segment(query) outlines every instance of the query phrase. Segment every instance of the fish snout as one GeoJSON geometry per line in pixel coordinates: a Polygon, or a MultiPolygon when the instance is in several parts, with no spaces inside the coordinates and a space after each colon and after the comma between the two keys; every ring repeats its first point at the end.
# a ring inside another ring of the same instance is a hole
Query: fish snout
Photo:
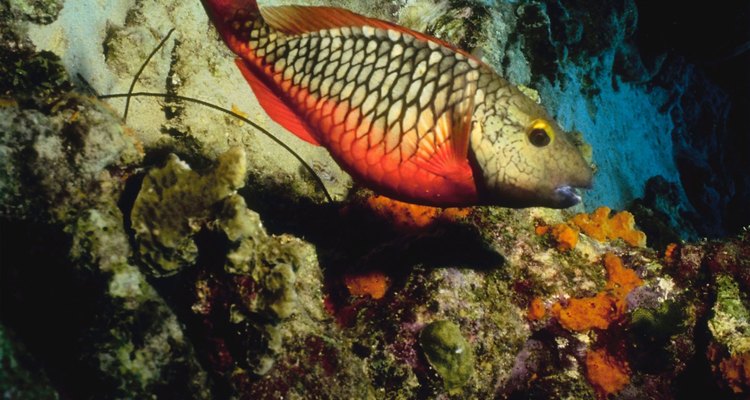
{"type": "Polygon", "coordinates": [[[554,190],[553,194],[553,198],[560,208],[565,208],[570,207],[581,202],[581,198],[580,191],[584,189],[589,189],[592,187],[593,179],[593,170],[584,162],[581,167],[576,169],[576,173],[568,177],[566,183],[558,185],[554,190]]]}
{"type": "Polygon", "coordinates": [[[558,187],[554,189],[553,200],[556,206],[560,208],[567,208],[575,205],[581,202],[582,199],[575,188],[568,185],[558,187]]]}

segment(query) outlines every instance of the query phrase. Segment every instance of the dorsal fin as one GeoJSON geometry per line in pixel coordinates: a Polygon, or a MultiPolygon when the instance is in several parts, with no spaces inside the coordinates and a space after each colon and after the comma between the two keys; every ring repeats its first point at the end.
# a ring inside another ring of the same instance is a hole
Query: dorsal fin
{"type": "Polygon", "coordinates": [[[287,34],[297,34],[344,27],[357,27],[368,26],[383,29],[390,29],[405,33],[426,41],[430,41],[442,46],[449,48],[470,58],[477,58],[447,42],[423,33],[417,32],[390,22],[363,16],[344,9],[333,7],[303,6],[275,6],[271,7],[261,7],[260,11],[264,20],[273,28],[287,34]]]}
{"type": "Polygon", "coordinates": [[[281,99],[279,95],[272,90],[254,71],[251,65],[242,59],[238,57],[235,61],[240,70],[247,81],[261,106],[272,119],[300,138],[308,142],[317,145],[321,145],[308,126],[293,109],[281,99]]]}

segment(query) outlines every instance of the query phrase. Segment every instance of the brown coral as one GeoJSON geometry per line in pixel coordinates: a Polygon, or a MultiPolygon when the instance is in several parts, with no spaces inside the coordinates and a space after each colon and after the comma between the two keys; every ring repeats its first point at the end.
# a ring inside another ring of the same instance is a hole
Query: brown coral
{"type": "Polygon", "coordinates": [[[726,384],[730,387],[733,392],[737,394],[742,393],[746,393],[750,391],[750,352],[724,359],[719,363],[719,368],[726,384]]]}

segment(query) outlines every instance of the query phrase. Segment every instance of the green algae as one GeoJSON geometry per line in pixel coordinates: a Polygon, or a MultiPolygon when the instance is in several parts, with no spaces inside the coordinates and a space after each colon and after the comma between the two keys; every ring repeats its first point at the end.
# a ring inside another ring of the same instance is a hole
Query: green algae
{"type": "Polygon", "coordinates": [[[0,107],[0,154],[6,155],[0,163],[0,177],[4,181],[0,186],[0,213],[16,217],[65,223],[75,220],[81,210],[93,207],[112,198],[122,187],[124,181],[114,178],[142,160],[137,140],[127,134],[119,119],[102,103],[95,99],[75,94],[63,94],[46,113],[38,110],[13,107],[0,107]]]}
{"type": "Polygon", "coordinates": [[[460,48],[469,51],[479,48],[486,44],[489,33],[486,29],[487,23],[486,23],[490,16],[489,7],[483,4],[472,1],[462,0],[451,0],[449,3],[449,11],[438,17],[429,31],[436,36],[448,42],[456,45],[460,48]]]}
{"type": "Polygon", "coordinates": [[[47,51],[36,53],[27,54],[21,53],[12,53],[0,58],[0,76],[3,76],[3,81],[0,85],[0,95],[7,95],[12,94],[19,99],[33,99],[41,103],[49,103],[64,92],[70,90],[72,86],[58,56],[47,51]]]}
{"type": "Polygon", "coordinates": [[[687,330],[687,311],[684,304],[674,301],[665,301],[655,308],[638,308],[632,312],[630,325],[628,331],[632,345],[630,349],[632,363],[633,367],[646,373],[659,373],[667,370],[675,364],[677,352],[673,345],[675,336],[687,330]]]}
{"type": "Polygon", "coordinates": [[[432,322],[421,331],[419,339],[421,347],[429,363],[441,377],[446,389],[450,392],[455,392],[465,385],[474,372],[474,352],[470,344],[462,334],[460,328],[453,322],[443,320],[432,322]]]}
{"type": "Polygon", "coordinates": [[[731,355],[738,355],[750,351],[750,312],[743,301],[738,285],[734,279],[728,275],[718,275],[716,279],[717,292],[716,301],[712,309],[713,315],[708,323],[709,329],[716,340],[727,348],[731,355]]]}
{"type": "Polygon", "coordinates": [[[46,24],[50,23],[56,19],[63,7],[63,1],[59,0],[9,0],[9,5],[11,12],[18,14],[28,21],[40,24],[46,24]]]}
{"type": "Polygon", "coordinates": [[[552,399],[569,400],[592,399],[596,398],[594,391],[583,375],[574,370],[571,370],[564,373],[560,373],[541,377],[530,383],[529,389],[522,398],[526,398],[532,400],[543,400],[552,399]]]}

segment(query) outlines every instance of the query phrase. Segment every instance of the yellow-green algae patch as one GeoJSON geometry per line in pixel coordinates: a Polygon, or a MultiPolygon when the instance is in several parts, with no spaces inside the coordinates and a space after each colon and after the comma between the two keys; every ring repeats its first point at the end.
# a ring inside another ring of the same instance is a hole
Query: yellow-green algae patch
{"type": "Polygon", "coordinates": [[[738,285],[732,277],[728,275],[720,275],[716,278],[717,292],[717,299],[713,309],[713,316],[708,323],[709,329],[717,341],[725,345],[733,356],[750,351],[750,312],[743,303],[738,285]]]}
{"type": "Polygon", "coordinates": [[[450,392],[456,392],[467,382],[473,373],[475,360],[473,350],[470,344],[462,334],[460,328],[454,323],[450,321],[440,320],[431,323],[424,328],[420,335],[420,344],[429,363],[435,369],[442,379],[446,389],[450,392]]]}
{"type": "Polygon", "coordinates": [[[194,237],[211,219],[212,207],[221,201],[235,194],[236,190],[243,186],[246,171],[245,154],[241,148],[235,147],[218,157],[217,164],[205,174],[199,174],[191,169],[175,155],[170,155],[164,167],[151,170],[145,178],[132,210],[132,225],[138,246],[137,251],[145,265],[157,276],[167,276],[178,272],[181,268],[195,263],[198,255],[198,248],[194,237]]]}

